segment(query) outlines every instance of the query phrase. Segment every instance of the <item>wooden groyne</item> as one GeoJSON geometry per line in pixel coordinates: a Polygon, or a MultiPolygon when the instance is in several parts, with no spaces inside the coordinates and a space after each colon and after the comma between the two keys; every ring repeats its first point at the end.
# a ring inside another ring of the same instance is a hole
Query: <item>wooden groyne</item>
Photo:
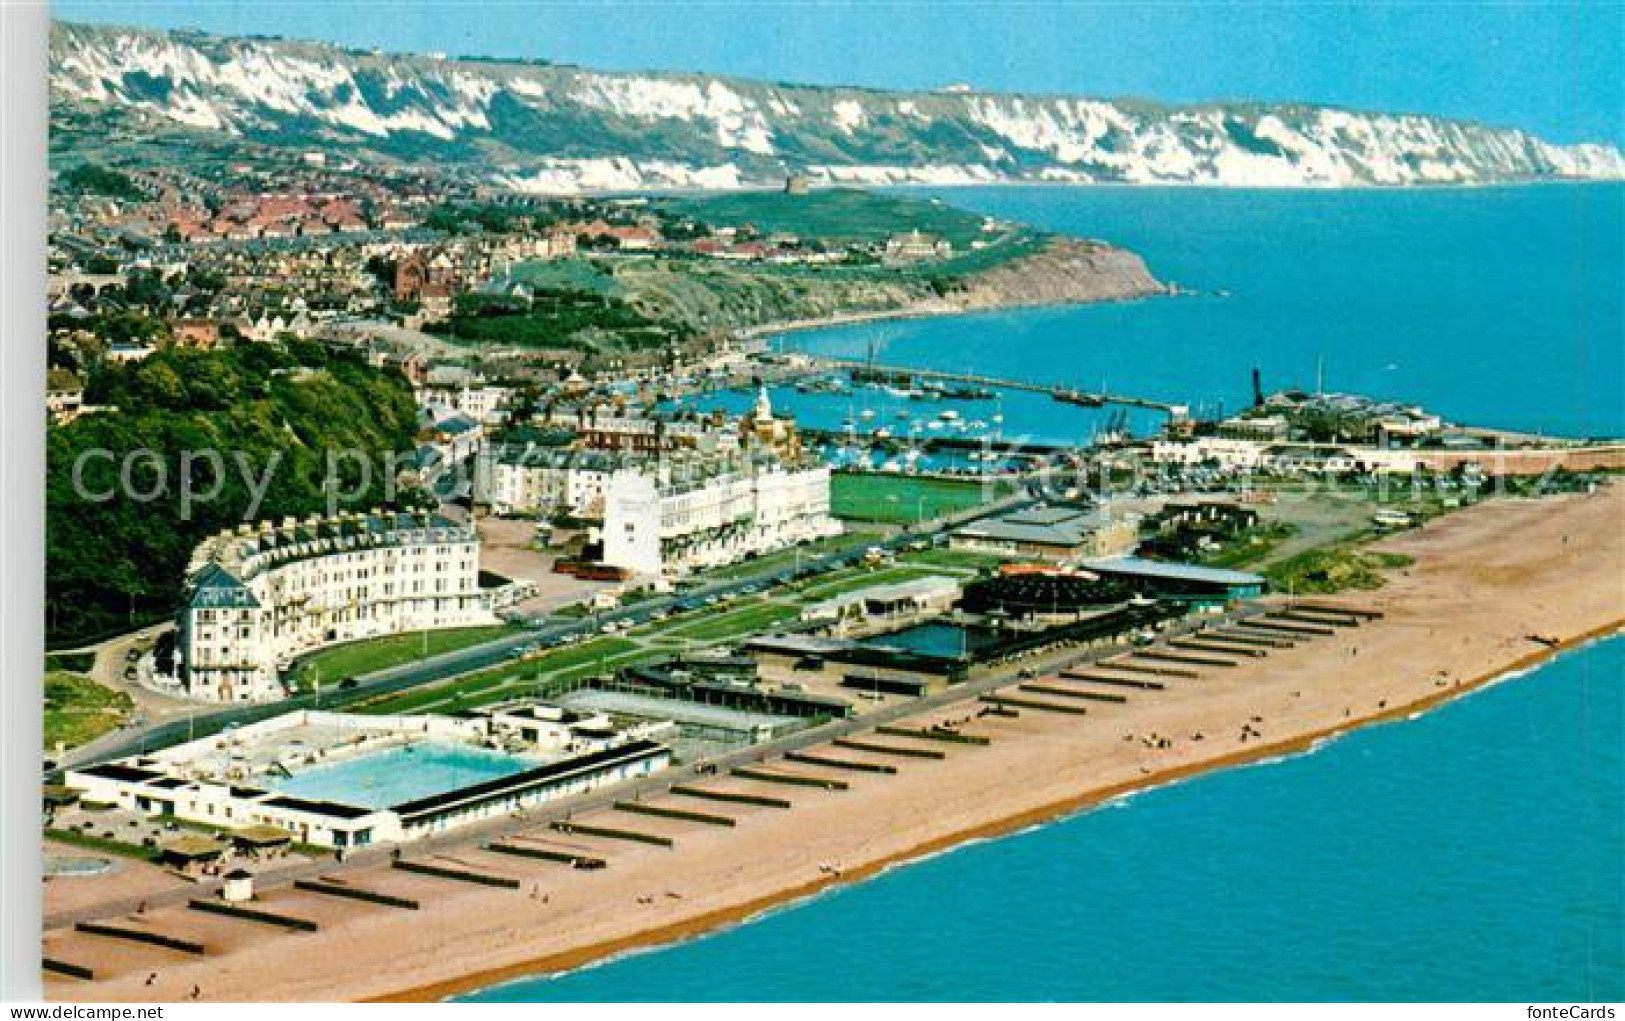
{"type": "Polygon", "coordinates": [[[1368,621],[1383,619],[1384,613],[1380,611],[1363,608],[1314,603],[1297,602],[1290,605],[1293,610],[1303,612],[1314,612],[1352,616],[1368,621]]]}
{"type": "Polygon", "coordinates": [[[1197,671],[1175,667],[1154,665],[1117,660],[1103,661],[1098,665],[1117,670],[1150,675],[1188,679],[1199,679],[1200,675],[1197,671]]]}
{"type": "Polygon", "coordinates": [[[820,357],[817,361],[823,369],[838,369],[871,373],[878,377],[927,379],[966,384],[992,389],[1015,390],[1043,394],[1057,400],[1089,407],[1100,407],[1108,404],[1151,409],[1171,413],[1176,405],[1170,402],[1103,391],[1091,392],[1069,387],[971,373],[876,364],[866,361],[820,357]]]}
{"type": "Polygon", "coordinates": [[[1263,658],[1268,654],[1260,648],[1241,646],[1229,646],[1221,643],[1192,639],[1175,639],[1167,643],[1174,648],[1199,652],[1207,652],[1230,656],[1240,656],[1254,658],[1263,658]]]}
{"type": "Polygon", "coordinates": [[[1255,619],[1248,620],[1247,625],[1248,629],[1260,629],[1272,632],[1280,632],[1299,636],[1320,637],[1333,636],[1336,632],[1335,628],[1324,626],[1293,623],[1275,618],[1255,619]]]}
{"type": "Polygon", "coordinates": [[[74,929],[88,934],[146,944],[198,956],[205,955],[205,946],[201,943],[146,930],[134,929],[97,922],[76,922],[74,929]]]}
{"type": "Polygon", "coordinates": [[[44,971],[69,977],[85,980],[94,980],[95,974],[92,968],[48,957],[41,958],[41,967],[44,971]]]}
{"type": "Polygon", "coordinates": [[[1007,705],[1029,710],[1071,715],[1088,715],[1088,709],[1082,706],[1068,705],[1040,700],[994,694],[980,696],[979,702],[1002,706],[1007,705]]]}
{"type": "Polygon", "coordinates": [[[1335,627],[1358,627],[1363,622],[1358,618],[1348,615],[1334,615],[1329,613],[1289,611],[1284,613],[1270,614],[1267,619],[1284,622],[1321,626],[1328,625],[1335,627]]]}
{"type": "Polygon", "coordinates": [[[318,880],[296,880],[293,885],[296,890],[409,910],[420,910],[420,902],[414,899],[318,880]]]}
{"type": "Polygon", "coordinates": [[[1261,635],[1251,635],[1239,630],[1198,632],[1204,641],[1256,648],[1290,649],[1294,647],[1295,643],[1285,638],[1261,635]]]}
{"type": "Polygon", "coordinates": [[[1138,658],[1197,666],[1230,667],[1236,666],[1235,660],[1213,656],[1203,656],[1173,652],[1149,650],[1143,650],[1135,654],[1138,658]]]}
{"type": "Polygon", "coordinates": [[[1128,696],[1114,693],[1095,692],[1040,683],[1024,683],[1017,686],[1019,691],[1024,692],[1108,703],[1122,704],[1128,702],[1128,696]]]}
{"type": "Polygon", "coordinates": [[[1063,670],[1058,674],[1061,678],[1080,682],[1115,686],[1150,691],[1158,691],[1165,690],[1165,683],[1157,681],[1114,677],[1100,674],[1067,670],[1063,670]]]}
{"type": "Polygon", "coordinates": [[[895,726],[879,726],[875,728],[876,735],[907,737],[969,745],[986,746],[992,743],[990,738],[984,736],[968,735],[940,727],[926,728],[911,728],[895,726]]]}
{"type": "Polygon", "coordinates": [[[572,852],[560,851],[544,848],[537,848],[502,842],[494,842],[484,845],[484,849],[490,852],[531,859],[561,863],[581,870],[595,870],[607,867],[608,863],[605,859],[572,852]]]}

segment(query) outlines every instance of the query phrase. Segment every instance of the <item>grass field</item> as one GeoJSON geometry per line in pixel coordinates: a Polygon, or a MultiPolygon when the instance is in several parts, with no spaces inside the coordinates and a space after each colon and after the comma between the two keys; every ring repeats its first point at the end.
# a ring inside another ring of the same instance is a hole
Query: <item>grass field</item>
{"type": "Polygon", "coordinates": [[[621,291],[613,277],[596,264],[586,259],[575,258],[556,260],[524,261],[513,265],[508,272],[508,279],[515,283],[524,283],[542,289],[580,291],[605,295],[619,295],[621,291]]]}
{"type": "Polygon", "coordinates": [[[513,633],[517,630],[508,624],[490,626],[413,632],[346,644],[319,652],[301,662],[296,671],[301,683],[318,678],[324,686],[330,686],[347,678],[416,661],[428,657],[464,648],[513,633]]]}
{"type": "Polygon", "coordinates": [[[47,654],[45,658],[45,667],[47,671],[65,671],[77,673],[88,673],[93,669],[96,657],[95,652],[85,652],[81,653],[67,653],[47,654]]]}
{"type": "Polygon", "coordinates": [[[828,537],[787,550],[721,567],[703,573],[699,577],[705,580],[724,580],[741,578],[767,573],[795,565],[811,558],[865,547],[874,543],[879,534],[873,532],[851,531],[838,536],[828,537]]]}
{"type": "Polygon", "coordinates": [[[1367,590],[1381,587],[1385,582],[1382,571],[1402,569],[1412,562],[1409,556],[1364,550],[1352,544],[1338,544],[1309,550],[1268,566],[1264,572],[1272,591],[1280,593],[1311,594],[1329,594],[1351,590],[1367,590]]]}
{"type": "Polygon", "coordinates": [[[838,518],[884,523],[909,524],[967,510],[1008,494],[1008,488],[997,484],[985,486],[980,482],[911,477],[886,474],[837,473],[832,477],[831,488],[832,513],[838,518]]]}
{"type": "Polygon", "coordinates": [[[134,705],[129,695],[103,686],[84,676],[57,670],[48,672],[45,678],[44,747],[53,750],[59,742],[66,747],[73,747],[95,739],[117,728],[134,705]]]}

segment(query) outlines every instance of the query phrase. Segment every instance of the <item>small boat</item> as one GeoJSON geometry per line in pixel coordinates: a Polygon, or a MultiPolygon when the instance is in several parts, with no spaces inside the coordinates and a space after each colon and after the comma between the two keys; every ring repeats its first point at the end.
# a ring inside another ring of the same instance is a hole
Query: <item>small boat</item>
{"type": "Polygon", "coordinates": [[[860,417],[866,421],[875,417],[875,413],[873,409],[864,408],[860,413],[860,417]]]}

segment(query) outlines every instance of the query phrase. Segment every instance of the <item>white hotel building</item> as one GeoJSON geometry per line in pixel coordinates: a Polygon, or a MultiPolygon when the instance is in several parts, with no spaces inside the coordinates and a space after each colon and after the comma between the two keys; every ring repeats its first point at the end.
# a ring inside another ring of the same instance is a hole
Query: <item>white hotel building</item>
{"type": "Polygon", "coordinates": [[[641,574],[678,573],[722,564],[842,532],[840,524],[830,515],[830,470],[827,465],[795,466],[770,456],[746,455],[671,458],[636,469],[620,470],[611,479],[605,499],[603,562],[641,574]]]}
{"type": "Polygon", "coordinates": [[[410,631],[487,624],[495,621],[478,583],[479,541],[475,528],[436,515],[378,512],[260,524],[222,533],[199,545],[188,570],[187,597],[177,621],[177,670],[187,694],[202,700],[224,702],[271,701],[286,695],[278,674],[295,656],[332,644],[410,631]]]}
{"type": "Polygon", "coordinates": [[[541,447],[498,451],[482,469],[488,471],[489,484],[479,486],[483,499],[489,502],[492,512],[500,516],[529,515],[550,516],[561,513],[583,518],[602,519],[609,482],[614,473],[635,462],[626,455],[593,450],[541,447]]]}

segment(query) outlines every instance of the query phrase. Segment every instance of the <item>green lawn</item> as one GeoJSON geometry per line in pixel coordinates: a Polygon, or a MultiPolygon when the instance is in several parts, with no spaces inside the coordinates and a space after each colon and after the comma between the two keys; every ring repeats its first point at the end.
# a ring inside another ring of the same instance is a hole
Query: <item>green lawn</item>
{"type": "Polygon", "coordinates": [[[519,629],[509,625],[487,626],[413,632],[350,643],[318,652],[302,661],[295,671],[301,682],[318,678],[323,685],[329,687],[342,680],[362,674],[397,666],[464,648],[514,633],[519,629]]]}
{"type": "Polygon", "coordinates": [[[928,577],[941,577],[950,576],[948,572],[925,566],[902,565],[878,570],[864,568],[835,574],[803,589],[796,593],[797,598],[805,602],[820,602],[851,592],[879,585],[885,585],[928,577]]]}
{"type": "Polygon", "coordinates": [[[832,477],[831,488],[832,513],[839,518],[887,523],[908,524],[965,511],[1009,494],[1008,485],[881,474],[838,473],[832,477]]]}
{"type": "Polygon", "coordinates": [[[691,640],[697,642],[722,642],[746,636],[770,628],[799,616],[800,608],[779,603],[755,602],[720,615],[701,614],[698,619],[663,632],[660,637],[691,640]]]}
{"type": "Polygon", "coordinates": [[[928,550],[904,552],[898,556],[899,563],[928,565],[977,571],[993,569],[1007,563],[1007,559],[995,555],[943,548],[926,549],[928,550]]]}
{"type": "Polygon", "coordinates": [[[60,741],[66,748],[83,744],[116,729],[134,706],[129,695],[100,685],[87,677],[62,671],[51,671],[45,676],[44,747],[53,750],[60,741]]]}
{"type": "Polygon", "coordinates": [[[1245,533],[1232,540],[1223,543],[1216,549],[1200,558],[1200,563],[1207,566],[1230,569],[1246,568],[1263,560],[1297,530],[1290,523],[1273,522],[1245,533]]]}

